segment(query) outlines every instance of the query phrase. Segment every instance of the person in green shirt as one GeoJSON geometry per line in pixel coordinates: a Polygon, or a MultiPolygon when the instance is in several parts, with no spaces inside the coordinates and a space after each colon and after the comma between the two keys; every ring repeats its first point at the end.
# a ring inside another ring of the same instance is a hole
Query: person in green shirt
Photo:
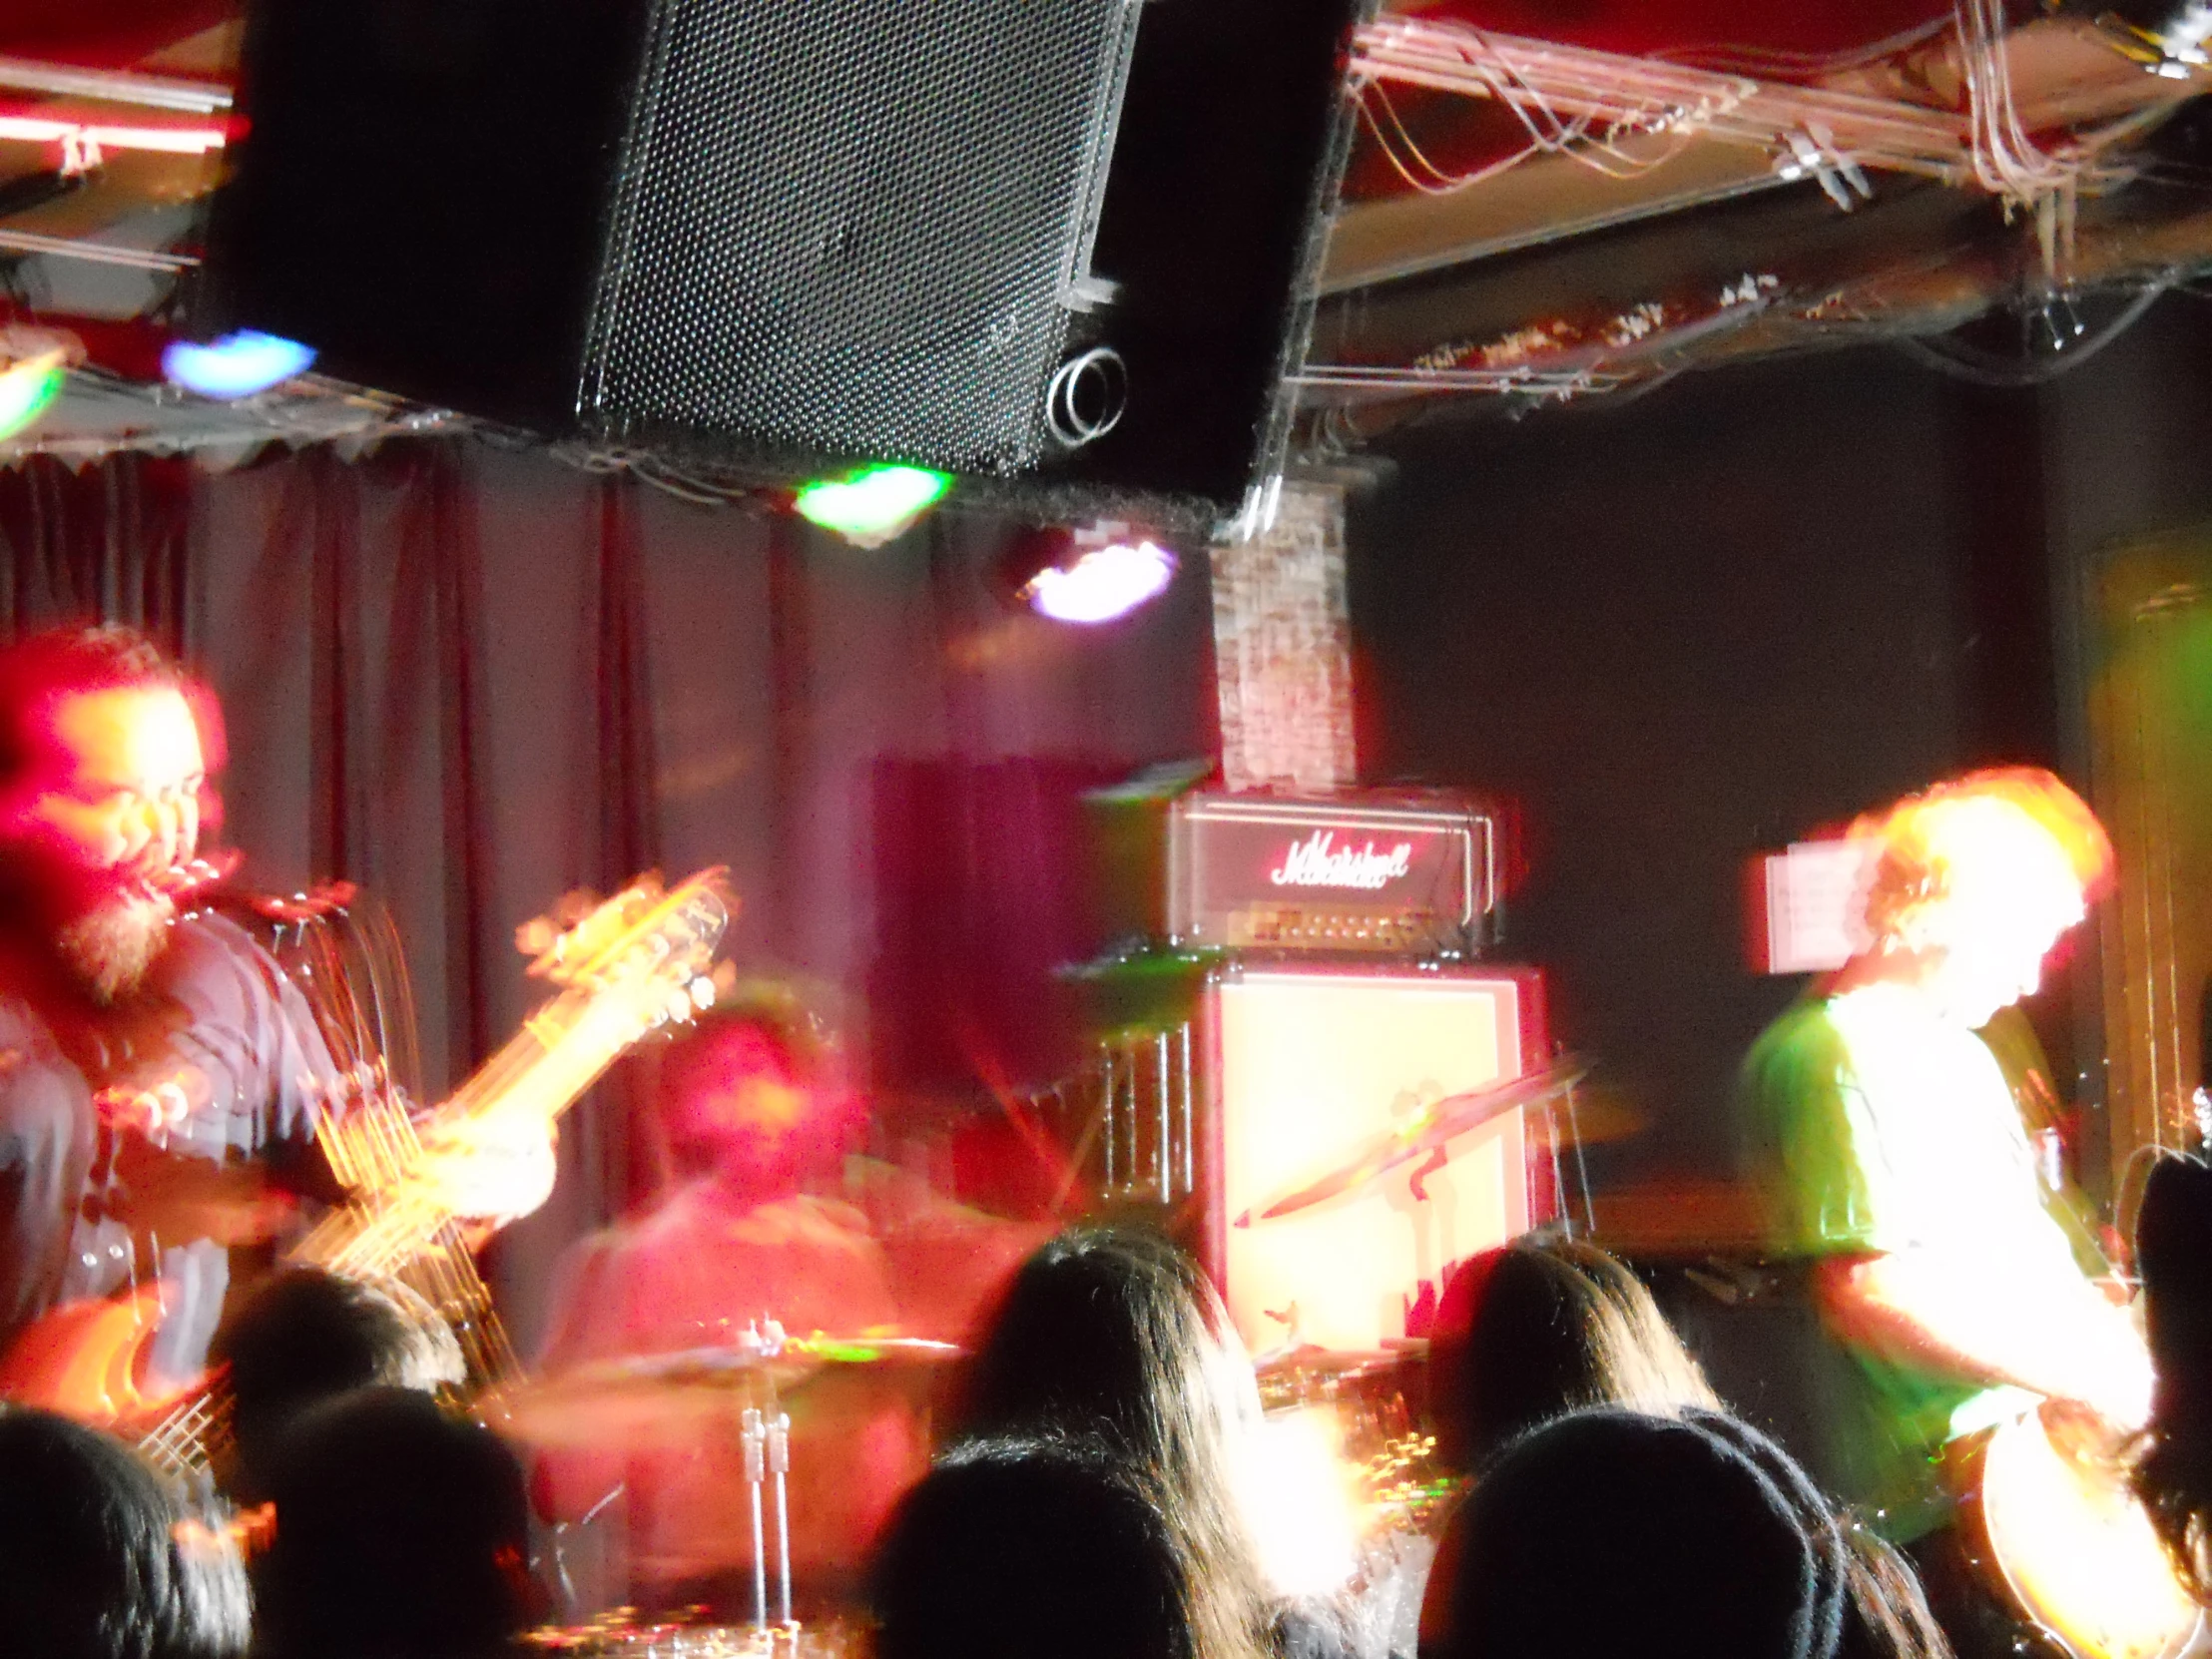
{"type": "Polygon", "coordinates": [[[1746,1118],[1768,1207],[1772,1256],[1805,1264],[1823,1323],[1850,1355],[1849,1380],[1829,1408],[1826,1473],[1864,1522],[1926,1562],[1949,1552],[1956,1495],[1943,1480],[1944,1446],[2048,1396],[2084,1403],[2121,1430],[2144,1421],[2152,1382],[2147,1354],[2126,1313],[2104,1298],[2040,1170],[1998,1058],[1977,1031],[2038,986],[2042,960],[2110,877],[2111,845],[2086,806],[2050,773],[2006,768],[1939,785],[1853,827],[1870,845],[1860,952],[1761,1035],[1743,1067],[1746,1118]]]}

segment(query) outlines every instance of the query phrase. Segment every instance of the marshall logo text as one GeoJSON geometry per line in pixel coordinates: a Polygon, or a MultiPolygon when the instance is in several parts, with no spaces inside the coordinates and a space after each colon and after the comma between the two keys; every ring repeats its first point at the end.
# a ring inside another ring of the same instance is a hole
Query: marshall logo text
{"type": "Polygon", "coordinates": [[[1411,842],[1400,842],[1386,851],[1379,850],[1371,838],[1363,848],[1337,848],[1333,830],[1317,830],[1306,839],[1292,843],[1279,866],[1269,871],[1269,879],[1277,886],[1316,887],[1377,891],[1409,872],[1413,848],[1411,842]]]}

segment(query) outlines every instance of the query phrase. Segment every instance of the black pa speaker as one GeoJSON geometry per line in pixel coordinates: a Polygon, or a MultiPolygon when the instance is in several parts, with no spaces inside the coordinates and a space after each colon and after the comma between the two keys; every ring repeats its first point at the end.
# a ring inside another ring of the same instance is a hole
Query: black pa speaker
{"type": "Polygon", "coordinates": [[[247,126],[211,224],[204,322],[258,328],[314,345],[326,373],[554,436],[649,450],[693,466],[773,479],[847,460],[905,461],[1075,499],[1136,495],[1215,516],[1276,460],[1287,426],[1284,371],[1304,346],[1312,276],[1350,133],[1343,67],[1358,0],[252,0],[239,95],[247,126]]]}

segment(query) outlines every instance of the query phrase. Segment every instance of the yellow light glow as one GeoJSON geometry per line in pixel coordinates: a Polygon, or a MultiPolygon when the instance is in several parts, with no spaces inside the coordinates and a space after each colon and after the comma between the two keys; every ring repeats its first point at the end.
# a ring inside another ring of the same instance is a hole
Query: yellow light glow
{"type": "Polygon", "coordinates": [[[66,383],[66,354],[58,348],[16,361],[0,373],[0,438],[11,437],[35,421],[59,396],[66,383]]]}
{"type": "Polygon", "coordinates": [[[1263,1570],[1278,1593],[1292,1597],[1325,1595],[1347,1582],[1357,1565],[1360,1512],[1355,1490],[1356,1473],[1340,1452],[1342,1433],[1336,1413],[1328,1407],[1309,1407],[1268,1416],[1248,1433],[1235,1466],[1239,1500],[1263,1570]]]}

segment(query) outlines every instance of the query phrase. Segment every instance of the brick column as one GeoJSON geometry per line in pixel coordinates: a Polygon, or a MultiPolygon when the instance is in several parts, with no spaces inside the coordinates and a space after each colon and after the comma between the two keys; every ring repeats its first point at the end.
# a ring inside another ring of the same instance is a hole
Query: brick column
{"type": "Polygon", "coordinates": [[[1233,792],[1273,786],[1311,792],[1352,785],[1356,776],[1344,502],[1341,489],[1286,483],[1272,528],[1248,541],[1215,548],[1212,554],[1214,620],[1226,787],[1233,792]]]}

